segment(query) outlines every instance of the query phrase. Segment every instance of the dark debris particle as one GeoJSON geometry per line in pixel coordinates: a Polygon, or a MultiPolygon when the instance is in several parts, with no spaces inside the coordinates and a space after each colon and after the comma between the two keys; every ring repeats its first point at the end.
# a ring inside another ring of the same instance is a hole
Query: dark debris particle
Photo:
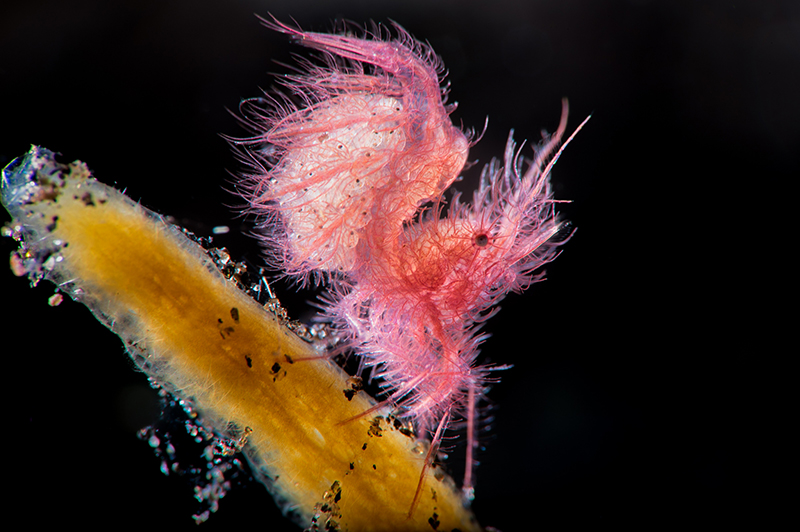
{"type": "Polygon", "coordinates": [[[368,436],[382,437],[382,431],[381,424],[382,416],[376,416],[371,423],[368,432],[368,436]]]}
{"type": "Polygon", "coordinates": [[[280,363],[276,362],[271,366],[271,373],[273,376],[273,382],[277,382],[278,380],[286,377],[288,373],[287,371],[282,369],[280,363]]]}
{"type": "Polygon", "coordinates": [[[392,416],[391,420],[395,429],[405,436],[410,438],[414,438],[414,432],[412,428],[407,424],[402,422],[399,418],[392,416]]]}
{"type": "Polygon", "coordinates": [[[80,199],[81,199],[85,206],[95,206],[92,195],[90,192],[86,192],[80,199]]]}
{"type": "Polygon", "coordinates": [[[351,377],[346,380],[350,388],[343,391],[346,398],[351,401],[354,396],[360,391],[364,388],[363,380],[359,377],[351,377]]]}
{"type": "Polygon", "coordinates": [[[428,522],[433,529],[437,530],[440,524],[440,522],[438,519],[438,513],[434,512],[432,517],[428,518],[428,522]]]}
{"type": "Polygon", "coordinates": [[[293,364],[294,363],[292,358],[287,354],[284,354],[284,356],[286,360],[289,364],[293,364]]]}
{"type": "Polygon", "coordinates": [[[350,462],[349,466],[350,470],[354,470],[355,467],[354,462],[350,462]]]}
{"type": "Polygon", "coordinates": [[[377,470],[377,468],[376,464],[373,464],[372,466],[374,470],[377,470]]]}
{"type": "Polygon", "coordinates": [[[239,323],[239,313],[238,308],[234,307],[230,309],[230,312],[231,316],[234,321],[234,322],[239,323]]]}
{"type": "Polygon", "coordinates": [[[363,390],[364,389],[364,385],[363,380],[361,377],[350,377],[349,379],[348,377],[348,382],[353,389],[357,391],[363,390]]]}
{"type": "Polygon", "coordinates": [[[366,450],[367,446],[367,443],[364,443],[362,447],[362,450],[366,450]]]}
{"type": "Polygon", "coordinates": [[[252,368],[252,359],[249,355],[245,355],[245,357],[248,368],[252,368]]]}

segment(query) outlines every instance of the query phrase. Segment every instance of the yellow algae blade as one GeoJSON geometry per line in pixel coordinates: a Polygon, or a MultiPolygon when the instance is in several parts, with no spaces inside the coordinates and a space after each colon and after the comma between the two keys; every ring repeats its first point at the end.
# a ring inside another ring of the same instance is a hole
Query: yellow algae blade
{"type": "Polygon", "coordinates": [[[112,188],[95,181],[84,164],[59,165],[50,151],[33,146],[27,155],[7,166],[2,175],[2,202],[14,219],[5,231],[21,243],[11,262],[15,273],[56,283],[62,292],[83,303],[123,340],[135,362],[159,385],[190,403],[208,428],[240,439],[255,473],[297,523],[310,529],[353,531],[409,530],[474,531],[481,530],[450,478],[434,467],[425,477],[420,500],[412,515],[408,516],[424,461],[423,447],[385,410],[358,417],[376,404],[371,397],[353,391],[348,375],[325,357],[316,345],[305,341],[223,275],[204,249],[159,217],[112,188]]]}

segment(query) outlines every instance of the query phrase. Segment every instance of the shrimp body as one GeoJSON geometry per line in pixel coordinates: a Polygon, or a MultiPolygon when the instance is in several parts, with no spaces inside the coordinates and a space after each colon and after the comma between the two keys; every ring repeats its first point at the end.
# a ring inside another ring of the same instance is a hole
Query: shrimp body
{"type": "Polygon", "coordinates": [[[270,166],[264,174],[251,180],[250,202],[254,210],[272,222],[279,220],[282,229],[272,234],[272,246],[279,250],[273,265],[292,275],[307,276],[312,272],[352,272],[364,261],[379,260],[392,250],[406,220],[414,216],[420,205],[437,197],[457,178],[466,161],[469,143],[465,135],[450,123],[438,77],[439,64],[431,51],[416,42],[400,28],[400,39],[388,42],[304,32],[271,22],[271,27],[294,36],[304,45],[326,52],[326,67],[308,66],[306,75],[287,77],[283,84],[307,106],[300,108],[288,101],[276,102],[274,111],[263,118],[264,133],[258,139],[270,146],[270,166]],[[358,243],[366,241],[369,253],[358,252],[358,243]],[[364,64],[372,65],[374,72],[365,73],[364,64]]]}
{"type": "Polygon", "coordinates": [[[433,52],[395,24],[396,38],[383,40],[380,35],[363,38],[305,32],[274,21],[266,24],[323,53],[323,65],[304,63],[304,71],[281,80],[292,96],[274,96],[271,108],[252,119],[258,135],[243,141],[256,171],[245,179],[244,193],[252,210],[263,217],[266,245],[272,266],[305,282],[312,278],[328,280],[330,291],[323,304],[323,315],[342,330],[352,348],[385,389],[385,401],[398,407],[398,415],[412,420],[419,431],[434,435],[423,475],[450,421],[459,416],[468,421],[468,452],[465,490],[471,491],[472,459],[476,406],[485,392],[488,374],[495,368],[476,364],[480,344],[487,337],[479,332],[481,323],[494,313],[496,303],[510,290],[521,290],[539,278],[534,271],[555,257],[560,227],[547,180],[566,126],[566,102],[559,127],[554,136],[546,136],[530,161],[524,162],[510,135],[502,164],[494,160],[482,173],[481,184],[468,205],[457,194],[445,214],[442,194],[465,168],[471,138],[451,123],[440,76],[443,67],[433,52]],[[424,204],[432,203],[434,207],[420,213],[424,204]]]}

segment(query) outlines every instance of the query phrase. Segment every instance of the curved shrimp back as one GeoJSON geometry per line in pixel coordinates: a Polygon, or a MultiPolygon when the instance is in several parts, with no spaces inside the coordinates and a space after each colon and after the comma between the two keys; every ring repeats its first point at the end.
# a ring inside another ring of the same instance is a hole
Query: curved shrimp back
{"type": "Polygon", "coordinates": [[[249,177],[246,196],[253,212],[264,217],[268,231],[265,239],[275,267],[307,281],[309,273],[351,272],[363,262],[368,261],[402,231],[403,223],[413,217],[421,204],[439,196],[458,176],[466,161],[469,143],[465,135],[451,124],[439,78],[442,66],[430,48],[416,41],[400,26],[393,25],[398,37],[384,41],[379,34],[362,38],[306,32],[279,23],[264,21],[270,28],[291,35],[302,45],[322,51],[322,64],[303,63],[299,74],[285,76],[281,82],[292,96],[273,96],[271,109],[255,118],[263,133],[245,141],[251,146],[250,155],[263,166],[260,173],[249,177]],[[358,245],[368,239],[369,246],[358,245]]]}

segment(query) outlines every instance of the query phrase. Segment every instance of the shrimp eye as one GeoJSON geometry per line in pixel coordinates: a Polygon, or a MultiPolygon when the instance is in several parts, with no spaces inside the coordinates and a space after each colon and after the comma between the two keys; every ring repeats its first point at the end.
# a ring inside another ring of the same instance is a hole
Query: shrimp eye
{"type": "Polygon", "coordinates": [[[487,234],[483,233],[481,233],[474,236],[474,244],[479,247],[483,247],[487,246],[489,242],[489,238],[487,234]]]}

